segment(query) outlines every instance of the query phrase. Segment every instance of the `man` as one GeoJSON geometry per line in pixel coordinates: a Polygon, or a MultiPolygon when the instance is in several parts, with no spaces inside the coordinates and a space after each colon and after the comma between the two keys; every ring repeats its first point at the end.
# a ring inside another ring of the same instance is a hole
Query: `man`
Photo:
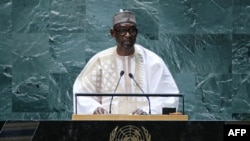
{"type": "MultiPolygon", "coordinates": [[[[85,67],[76,79],[73,88],[74,95],[77,93],[152,93],[179,93],[177,86],[169,70],[161,58],[151,51],[135,43],[138,32],[134,13],[127,11],[120,11],[113,16],[113,28],[109,30],[111,35],[116,41],[116,46],[107,49],[98,53],[89,60],[85,67]]],[[[119,96],[115,97],[108,96],[100,97],[88,97],[84,96],[77,98],[77,103],[73,100],[74,113],[76,113],[75,105],[77,108],[77,114],[137,114],[141,115],[142,114],[161,114],[162,112],[162,107],[173,107],[178,108],[178,98],[174,97],[151,97],[148,99],[144,97],[123,97],[119,96]],[[148,106],[150,100],[151,107],[148,106]]]]}

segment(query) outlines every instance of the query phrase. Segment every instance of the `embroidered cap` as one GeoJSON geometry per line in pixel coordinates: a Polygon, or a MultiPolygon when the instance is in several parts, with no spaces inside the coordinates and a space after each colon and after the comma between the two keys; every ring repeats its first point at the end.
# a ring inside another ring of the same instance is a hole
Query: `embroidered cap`
{"type": "Polygon", "coordinates": [[[120,12],[116,13],[113,17],[113,26],[118,23],[129,22],[136,23],[136,21],[134,13],[130,11],[126,10],[124,12],[121,8],[120,12]]]}

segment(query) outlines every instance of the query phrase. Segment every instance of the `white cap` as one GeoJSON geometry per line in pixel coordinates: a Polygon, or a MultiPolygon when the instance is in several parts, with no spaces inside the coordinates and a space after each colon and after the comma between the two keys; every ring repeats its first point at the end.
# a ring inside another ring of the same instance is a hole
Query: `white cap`
{"type": "Polygon", "coordinates": [[[136,21],[134,13],[130,11],[125,10],[124,12],[121,8],[119,13],[114,14],[113,19],[113,26],[118,23],[129,22],[136,23],[136,21]]]}

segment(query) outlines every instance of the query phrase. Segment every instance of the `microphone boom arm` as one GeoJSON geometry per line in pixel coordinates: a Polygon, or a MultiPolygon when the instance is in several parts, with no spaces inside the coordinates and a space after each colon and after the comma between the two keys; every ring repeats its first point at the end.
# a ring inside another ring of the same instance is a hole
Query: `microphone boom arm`
{"type": "MultiPolygon", "coordinates": [[[[143,90],[137,82],[136,82],[132,73],[129,73],[129,78],[130,76],[131,80],[132,78],[135,83],[139,88],[142,92],[144,95],[144,91],[143,90]]],[[[151,104],[150,100],[148,96],[146,96],[147,100],[148,100],[149,108],[149,114],[151,114],[151,104]]]]}
{"type": "MultiPolygon", "coordinates": [[[[123,69],[120,73],[120,76],[116,86],[114,90],[114,93],[116,93],[116,91],[120,82],[121,78],[124,74],[124,73],[123,69]]],[[[109,109],[109,114],[111,114],[111,108],[113,99],[113,95],[111,98],[109,109]]]]}

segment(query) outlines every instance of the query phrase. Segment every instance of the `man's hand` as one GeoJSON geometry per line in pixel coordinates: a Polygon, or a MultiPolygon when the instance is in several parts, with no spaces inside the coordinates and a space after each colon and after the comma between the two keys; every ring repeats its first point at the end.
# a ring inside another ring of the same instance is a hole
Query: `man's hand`
{"type": "Polygon", "coordinates": [[[148,114],[144,111],[140,109],[137,109],[133,112],[131,113],[134,115],[146,115],[148,114]]]}
{"type": "Polygon", "coordinates": [[[97,107],[95,111],[94,110],[93,114],[108,114],[108,111],[101,107],[97,107]]]}

